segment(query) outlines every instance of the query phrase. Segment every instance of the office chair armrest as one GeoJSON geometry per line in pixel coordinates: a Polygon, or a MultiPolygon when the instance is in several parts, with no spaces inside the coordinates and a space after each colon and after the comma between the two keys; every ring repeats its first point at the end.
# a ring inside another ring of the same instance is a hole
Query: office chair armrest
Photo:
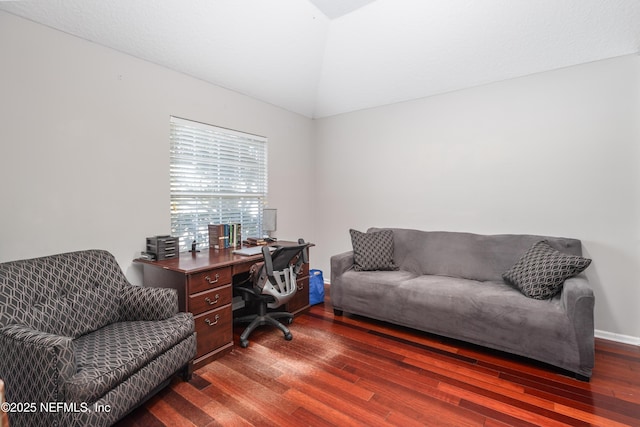
{"type": "Polygon", "coordinates": [[[257,297],[259,294],[252,288],[240,286],[236,286],[233,288],[235,293],[235,291],[237,291],[241,293],[243,298],[245,301],[249,299],[251,297],[249,296],[257,297]]]}

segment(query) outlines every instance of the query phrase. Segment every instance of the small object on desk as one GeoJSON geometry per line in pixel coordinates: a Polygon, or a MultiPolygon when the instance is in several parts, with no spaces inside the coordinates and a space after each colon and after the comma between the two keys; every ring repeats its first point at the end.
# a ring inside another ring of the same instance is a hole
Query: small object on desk
{"type": "Polygon", "coordinates": [[[146,242],[146,252],[154,254],[156,260],[162,260],[176,257],[178,253],[178,239],[169,235],[159,235],[152,237],[147,237],[146,242]]]}
{"type": "Polygon", "coordinates": [[[197,250],[196,247],[196,240],[193,240],[191,247],[191,249],[192,250],[188,251],[195,254],[196,252],[200,252],[200,250],[197,250]]]}
{"type": "MultiPolygon", "coordinates": [[[[264,246],[254,246],[252,247],[247,247],[232,251],[235,254],[246,256],[249,256],[262,254],[262,247],[264,246]]],[[[273,247],[269,247],[269,251],[273,251],[277,248],[273,247]]]]}
{"type": "Polygon", "coordinates": [[[262,232],[265,233],[267,237],[271,238],[271,233],[277,230],[277,209],[271,208],[264,208],[262,214],[263,212],[262,221],[262,232]]]}
{"type": "Polygon", "coordinates": [[[263,238],[252,237],[248,237],[246,241],[244,242],[249,246],[267,245],[267,241],[263,238]]]}
{"type": "Polygon", "coordinates": [[[142,251],[141,254],[140,259],[156,261],[156,256],[154,253],[142,251]]]}

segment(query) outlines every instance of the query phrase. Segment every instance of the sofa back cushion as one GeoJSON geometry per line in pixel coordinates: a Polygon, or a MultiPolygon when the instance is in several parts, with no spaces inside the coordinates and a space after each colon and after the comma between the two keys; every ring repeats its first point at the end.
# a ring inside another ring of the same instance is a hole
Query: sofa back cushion
{"type": "Polygon", "coordinates": [[[0,264],[0,326],[16,323],[25,325],[40,331],[74,338],[114,322],[118,320],[119,297],[122,287],[128,283],[114,257],[106,251],[88,250],[0,264]]]}
{"type": "MultiPolygon", "coordinates": [[[[394,263],[404,270],[419,274],[429,274],[463,278],[484,281],[502,281],[502,274],[513,266],[528,249],[538,241],[547,240],[550,246],[563,253],[582,256],[581,240],[576,239],[530,235],[482,235],[458,232],[426,231],[391,228],[394,234],[394,263]]],[[[376,231],[381,229],[374,228],[369,231],[376,231]]]]}
{"type": "Polygon", "coordinates": [[[363,233],[353,229],[350,229],[353,250],[354,262],[353,266],[356,271],[396,270],[399,268],[393,263],[393,232],[390,230],[384,230],[373,232],[363,233]]]}

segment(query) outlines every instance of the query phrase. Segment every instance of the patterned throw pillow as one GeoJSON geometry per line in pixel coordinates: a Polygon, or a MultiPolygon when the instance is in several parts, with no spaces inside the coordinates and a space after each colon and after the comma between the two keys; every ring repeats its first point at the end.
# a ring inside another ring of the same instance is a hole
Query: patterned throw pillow
{"type": "Polygon", "coordinates": [[[386,230],[364,233],[351,229],[350,232],[354,255],[354,270],[359,271],[388,270],[396,270],[399,268],[393,262],[393,234],[392,230],[386,230]]]}
{"type": "Polygon", "coordinates": [[[578,274],[587,268],[592,260],[583,257],[561,253],[550,246],[547,241],[541,241],[534,244],[520,259],[513,267],[502,275],[503,279],[517,288],[528,297],[541,300],[551,298],[560,291],[565,280],[578,274]]]}

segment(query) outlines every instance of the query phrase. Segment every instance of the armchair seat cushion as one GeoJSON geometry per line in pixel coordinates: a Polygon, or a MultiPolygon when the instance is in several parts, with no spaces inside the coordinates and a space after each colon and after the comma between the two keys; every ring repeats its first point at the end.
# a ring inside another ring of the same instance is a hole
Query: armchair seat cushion
{"type": "Polygon", "coordinates": [[[191,313],[180,313],[168,319],[156,321],[128,321],[111,324],[75,339],[77,373],[64,385],[66,400],[72,402],[94,402],[109,391],[153,360],[189,336],[193,333],[193,322],[191,313]]]}

